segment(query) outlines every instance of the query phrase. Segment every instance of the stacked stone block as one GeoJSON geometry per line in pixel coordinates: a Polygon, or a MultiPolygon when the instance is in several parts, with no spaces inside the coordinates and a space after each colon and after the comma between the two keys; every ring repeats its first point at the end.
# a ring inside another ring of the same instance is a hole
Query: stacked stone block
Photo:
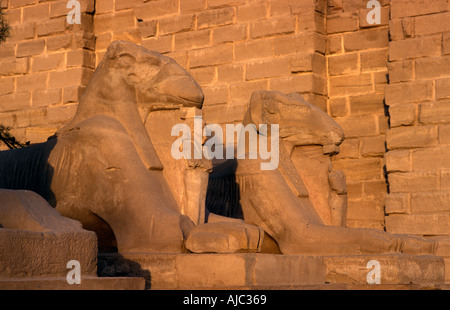
{"type": "Polygon", "coordinates": [[[450,22],[449,17],[450,4],[444,0],[435,0],[425,3],[417,1],[391,1],[391,40],[389,48],[389,64],[390,82],[386,92],[386,102],[389,107],[390,121],[391,128],[387,134],[386,170],[388,174],[389,186],[389,193],[386,203],[386,228],[389,232],[428,235],[450,235],[450,189],[449,185],[450,167],[449,163],[450,153],[449,145],[450,101],[449,87],[450,83],[450,22]]]}
{"type": "Polygon", "coordinates": [[[387,187],[384,171],[383,157],[385,152],[385,133],[388,126],[388,118],[386,114],[384,102],[388,71],[387,65],[389,36],[389,1],[380,1],[381,7],[381,23],[372,25],[368,23],[366,17],[370,10],[366,8],[367,1],[335,0],[329,2],[326,19],[327,41],[327,49],[326,53],[328,81],[328,111],[344,129],[346,139],[341,146],[341,153],[332,161],[335,169],[344,171],[347,179],[348,197],[347,226],[352,227],[366,227],[384,229],[384,203],[387,187]]]}
{"type": "Polygon", "coordinates": [[[67,23],[66,18],[69,9],[65,8],[68,1],[4,0],[0,3],[6,10],[8,23],[11,27],[10,39],[0,46],[0,123],[12,128],[12,133],[20,142],[29,141],[35,143],[44,141],[61,126],[72,118],[76,110],[77,102],[95,67],[95,57],[94,53],[95,41],[93,33],[92,13],[94,9],[92,1],[81,1],[82,25],[67,23]]]}
{"type": "Polygon", "coordinates": [[[205,94],[204,117],[208,122],[222,124],[242,121],[252,91],[263,89],[303,93],[314,103],[326,110],[325,41],[326,43],[324,18],[325,2],[320,0],[316,5],[313,0],[300,1],[282,0],[179,0],[135,1],[96,1],[96,13],[94,19],[94,28],[96,37],[97,64],[110,42],[121,39],[132,41],[149,49],[157,51],[173,58],[191,74],[201,85],[205,94]]]}
{"type": "MultiPolygon", "coordinates": [[[[387,152],[385,158],[389,184],[389,192],[386,202],[386,230],[390,232],[422,235],[438,238],[450,235],[450,156],[449,140],[450,106],[450,2],[445,0],[420,1],[416,0],[403,1],[391,0],[391,9],[389,57],[389,85],[386,91],[386,102],[389,107],[390,121],[390,129],[386,135],[387,152]]],[[[445,257],[446,265],[446,281],[450,280],[450,253],[445,245],[438,250],[438,254],[445,257]]]]}

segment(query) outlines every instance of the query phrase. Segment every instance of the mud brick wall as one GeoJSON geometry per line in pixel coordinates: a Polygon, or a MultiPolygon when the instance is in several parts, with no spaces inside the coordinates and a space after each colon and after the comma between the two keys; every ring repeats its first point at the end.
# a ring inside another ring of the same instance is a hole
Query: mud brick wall
{"type": "Polygon", "coordinates": [[[386,103],[389,107],[390,121],[391,128],[387,134],[386,170],[388,174],[389,192],[386,203],[386,230],[395,233],[406,233],[426,235],[450,235],[450,2],[443,0],[417,1],[391,1],[391,8],[389,59],[389,85],[386,91],[386,103]]]}
{"type": "Polygon", "coordinates": [[[1,5],[6,9],[7,19],[11,27],[10,38],[4,43],[0,45],[0,123],[13,129],[11,133],[20,141],[30,141],[34,143],[44,141],[60,127],[71,119],[75,113],[79,95],[91,76],[95,65],[93,26],[92,19],[94,9],[92,1],[81,1],[82,21],[81,25],[71,25],[66,22],[66,16],[69,11],[66,7],[67,1],[7,0],[2,0],[1,5]]]}

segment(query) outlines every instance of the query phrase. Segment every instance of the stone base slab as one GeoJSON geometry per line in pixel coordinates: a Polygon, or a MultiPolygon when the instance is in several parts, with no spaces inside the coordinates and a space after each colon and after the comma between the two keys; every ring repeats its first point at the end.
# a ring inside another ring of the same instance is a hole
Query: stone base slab
{"type": "Polygon", "coordinates": [[[445,279],[444,260],[438,256],[413,256],[401,254],[371,255],[341,256],[313,256],[291,255],[261,254],[100,254],[98,267],[99,275],[112,276],[140,276],[146,278],[146,289],[251,289],[266,288],[287,289],[291,288],[302,289],[331,289],[342,286],[349,288],[358,288],[367,289],[376,288],[377,284],[371,285],[367,284],[367,274],[372,270],[366,266],[370,260],[377,260],[380,265],[380,282],[382,286],[390,285],[412,289],[428,287],[443,284],[445,279]]]}
{"type": "Polygon", "coordinates": [[[39,277],[44,275],[49,278],[64,277],[67,273],[67,263],[72,260],[76,260],[80,263],[82,275],[89,276],[96,276],[97,272],[97,238],[94,232],[86,231],[49,231],[39,232],[0,228],[0,279],[5,278],[30,278],[39,277]]]}
{"type": "Polygon", "coordinates": [[[259,285],[314,284],[325,283],[325,265],[320,257],[274,255],[262,254],[141,254],[129,254],[127,255],[100,255],[98,267],[99,275],[113,276],[118,275],[144,276],[147,282],[146,288],[157,289],[187,289],[255,286],[259,285]]]}
{"type": "MultiPolygon", "coordinates": [[[[393,290],[450,290],[450,284],[381,284],[377,285],[363,284],[305,284],[301,285],[269,285],[237,287],[227,287],[215,288],[218,290],[251,290],[255,291],[260,290],[268,291],[273,290],[283,291],[298,290],[340,290],[338,291],[347,290],[383,290],[381,291],[393,290]]],[[[198,288],[198,290],[216,290],[213,288],[198,288]]]]}
{"type": "Polygon", "coordinates": [[[112,278],[89,276],[87,277],[81,277],[81,284],[68,284],[65,278],[38,278],[4,279],[0,279],[0,290],[144,290],[145,286],[145,278],[129,277],[116,277],[112,278]]]}
{"type": "Polygon", "coordinates": [[[417,256],[401,254],[388,254],[384,255],[339,256],[334,256],[322,257],[326,266],[326,283],[333,283],[360,284],[367,284],[367,277],[368,273],[373,267],[367,268],[368,262],[372,260],[378,261],[380,265],[380,280],[381,284],[426,284],[445,283],[445,264],[442,257],[429,255],[417,256]]]}

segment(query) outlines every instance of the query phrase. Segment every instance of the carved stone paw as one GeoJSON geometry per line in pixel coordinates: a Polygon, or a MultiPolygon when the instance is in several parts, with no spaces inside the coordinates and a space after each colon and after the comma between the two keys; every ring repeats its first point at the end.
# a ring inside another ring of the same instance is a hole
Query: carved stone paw
{"type": "Polygon", "coordinates": [[[260,252],[264,237],[264,230],[260,227],[247,224],[243,222],[233,221],[234,222],[227,221],[223,222],[210,223],[199,225],[192,229],[186,241],[186,248],[190,251],[196,253],[237,253],[260,252]]]}

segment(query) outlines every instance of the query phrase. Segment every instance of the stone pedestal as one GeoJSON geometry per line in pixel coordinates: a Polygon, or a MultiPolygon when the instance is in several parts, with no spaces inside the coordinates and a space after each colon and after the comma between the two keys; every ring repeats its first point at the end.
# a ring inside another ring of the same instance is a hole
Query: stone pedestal
{"type": "Polygon", "coordinates": [[[183,254],[173,255],[169,254],[143,255],[138,254],[118,255],[99,255],[99,274],[108,276],[121,275],[144,276],[147,282],[145,288],[158,289],[193,289],[254,287],[260,285],[284,285],[307,284],[317,284],[325,282],[325,265],[320,257],[273,255],[261,254],[183,254]]]}
{"type": "Polygon", "coordinates": [[[381,284],[433,284],[445,282],[445,272],[444,261],[442,257],[428,255],[416,256],[401,254],[387,254],[385,255],[338,256],[324,256],[323,260],[326,266],[326,282],[336,284],[342,283],[349,284],[368,284],[367,279],[367,275],[374,267],[367,267],[368,262],[374,260],[379,262],[379,275],[381,284]]]}
{"type": "Polygon", "coordinates": [[[120,276],[128,275],[145,277],[147,289],[267,289],[350,289],[395,288],[404,289],[435,288],[444,282],[444,262],[442,258],[437,256],[412,256],[401,254],[346,256],[312,256],[261,254],[183,254],[179,255],[163,254],[148,255],[140,254],[101,254],[99,258],[99,275],[120,276]],[[369,260],[377,260],[380,265],[380,285],[368,285],[367,276],[371,269],[366,267],[369,260]]]}
{"type": "Polygon", "coordinates": [[[0,290],[143,290],[145,287],[145,282],[144,278],[130,277],[123,277],[105,278],[93,276],[86,276],[81,278],[81,284],[68,284],[65,278],[34,278],[12,279],[0,279],[0,290]]]}
{"type": "Polygon", "coordinates": [[[85,230],[64,232],[66,231],[46,231],[42,232],[0,228],[0,281],[4,279],[21,278],[46,277],[50,278],[63,277],[67,274],[68,270],[66,266],[69,261],[75,260],[80,263],[81,276],[95,276],[97,269],[97,239],[95,233],[85,230]]]}
{"type": "Polygon", "coordinates": [[[97,277],[97,245],[95,233],[83,230],[71,232],[57,231],[46,231],[42,232],[28,231],[0,228],[0,290],[120,290],[128,289],[135,290],[142,290],[146,287],[144,278],[126,277],[104,278],[97,277]],[[66,264],[71,260],[77,260],[80,265],[80,284],[68,284],[66,277],[69,271],[66,264]]]}

